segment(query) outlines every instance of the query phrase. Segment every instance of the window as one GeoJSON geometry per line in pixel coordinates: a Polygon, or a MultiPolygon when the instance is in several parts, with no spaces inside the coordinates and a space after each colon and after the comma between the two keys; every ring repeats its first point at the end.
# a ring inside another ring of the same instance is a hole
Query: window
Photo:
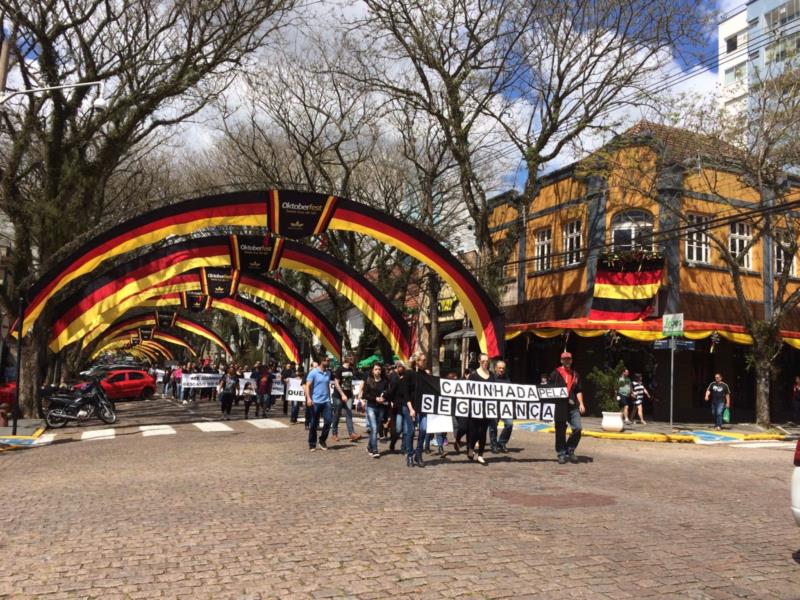
{"type": "Polygon", "coordinates": [[[689,214],[686,220],[691,227],[687,232],[685,250],[685,255],[688,262],[710,264],[710,247],[707,232],[707,223],[711,217],[703,215],[689,214]]]}
{"type": "Polygon", "coordinates": [[[749,224],[739,222],[730,224],[729,250],[738,260],[740,265],[746,269],[751,269],[751,253],[749,248],[745,251],[751,240],[751,228],[749,224]]]}
{"type": "Polygon", "coordinates": [[[729,53],[733,52],[737,49],[738,45],[738,36],[733,36],[726,39],[726,52],[729,53]]]}
{"type": "Polygon", "coordinates": [[[774,269],[776,277],[780,277],[783,273],[784,269],[788,268],[788,275],[795,276],[794,254],[789,247],[792,241],[787,231],[783,231],[775,235],[774,244],[774,269]]]}
{"type": "Polygon", "coordinates": [[[578,264],[581,260],[582,256],[582,251],[581,220],[574,220],[566,224],[563,229],[563,248],[565,260],[565,265],[569,266],[578,264]]]}
{"type": "Polygon", "coordinates": [[[612,221],[612,243],[614,251],[652,250],[653,241],[653,218],[647,211],[639,210],[629,210],[616,214],[612,221]]]}
{"type": "Polygon", "coordinates": [[[800,30],[793,33],[782,37],[777,41],[766,46],[765,55],[765,60],[766,64],[777,62],[782,62],[794,58],[800,51],[800,30]]]}
{"type": "Polygon", "coordinates": [[[114,375],[107,380],[108,383],[118,383],[125,380],[125,374],[121,373],[119,374],[114,375]]]}
{"type": "Polygon", "coordinates": [[[800,0],[789,0],[789,1],[766,13],[765,14],[765,21],[768,28],[773,28],[784,25],[800,16],[800,0]]]}
{"type": "Polygon", "coordinates": [[[144,374],[135,372],[132,372],[128,374],[129,381],[130,380],[144,380],[144,374]]]}
{"type": "Polygon", "coordinates": [[[552,240],[551,228],[536,230],[535,244],[534,267],[536,271],[543,271],[551,268],[552,240]]]}
{"type": "Polygon", "coordinates": [[[724,71],[725,77],[724,83],[727,86],[742,82],[745,78],[746,74],[746,61],[744,61],[724,71]]]}

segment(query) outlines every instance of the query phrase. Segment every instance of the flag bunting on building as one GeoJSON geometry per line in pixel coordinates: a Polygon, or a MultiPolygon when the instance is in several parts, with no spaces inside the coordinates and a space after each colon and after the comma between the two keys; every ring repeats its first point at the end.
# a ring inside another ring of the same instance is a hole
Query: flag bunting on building
{"type": "Polygon", "coordinates": [[[641,260],[629,261],[606,259],[600,258],[598,262],[591,308],[587,319],[594,321],[631,321],[643,319],[652,312],[654,301],[660,288],[664,264],[663,258],[646,258],[641,260]]]}

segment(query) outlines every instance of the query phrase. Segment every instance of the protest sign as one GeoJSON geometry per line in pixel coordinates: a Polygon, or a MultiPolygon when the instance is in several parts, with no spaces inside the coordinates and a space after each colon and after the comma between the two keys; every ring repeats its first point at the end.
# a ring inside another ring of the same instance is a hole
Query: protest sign
{"type": "Polygon", "coordinates": [[[299,378],[287,378],[286,383],[287,387],[287,391],[286,395],[287,401],[296,402],[305,402],[305,393],[302,384],[302,380],[299,378]]]}

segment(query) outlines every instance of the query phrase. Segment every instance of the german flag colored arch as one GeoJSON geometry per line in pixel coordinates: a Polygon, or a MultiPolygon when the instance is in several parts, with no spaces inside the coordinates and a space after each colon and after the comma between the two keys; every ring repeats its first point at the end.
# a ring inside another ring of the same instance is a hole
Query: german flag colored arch
{"type": "MultiPolygon", "coordinates": [[[[150,358],[157,358],[157,355],[160,355],[167,360],[174,360],[174,357],[170,350],[158,342],[151,340],[143,340],[133,348],[130,348],[131,351],[141,351],[152,356],[150,358]]],[[[100,351],[107,351],[115,349],[128,349],[130,342],[130,337],[113,340],[104,346],[100,351]]]]}
{"type": "Polygon", "coordinates": [[[353,201],[326,195],[286,190],[265,190],[233,193],[197,198],[153,210],[116,225],[89,239],[74,251],[56,261],[28,292],[24,323],[25,332],[41,314],[46,303],[69,282],[92,272],[106,260],[163,240],[170,236],[191,234],[212,227],[266,227],[279,236],[296,239],[321,233],[327,229],[354,231],[374,237],[415,257],[430,267],[451,286],[472,321],[481,349],[491,355],[502,355],[504,336],[502,315],[475,279],[453,255],[427,234],[385,213],[353,201]]]}
{"type": "MultiPolygon", "coordinates": [[[[221,337],[212,330],[203,325],[185,317],[178,315],[175,320],[175,327],[196,335],[210,341],[219,347],[228,355],[232,354],[231,350],[221,337]]],[[[144,314],[131,317],[113,324],[111,328],[102,336],[101,341],[118,336],[121,331],[146,326],[158,327],[159,325],[154,314],[151,312],[144,314]]],[[[154,333],[165,334],[166,332],[154,329],[154,333]]]]}
{"type": "MultiPolygon", "coordinates": [[[[324,347],[338,360],[341,355],[341,339],[328,319],[308,300],[288,287],[276,281],[260,276],[241,273],[238,286],[239,291],[261,299],[287,312],[321,341],[324,347]]],[[[203,283],[201,274],[196,270],[179,275],[161,283],[156,287],[160,294],[181,291],[182,297],[173,297],[177,301],[170,304],[188,308],[184,296],[188,292],[200,290],[203,283]]],[[[112,323],[127,305],[124,301],[121,306],[114,307],[101,316],[102,323],[84,337],[84,345],[89,343],[105,330],[105,323],[112,323]]],[[[214,301],[208,296],[206,309],[214,308],[214,301]]],[[[137,297],[151,298],[147,289],[137,297]]],[[[111,335],[111,331],[102,335],[105,336],[111,335]]]]}
{"type": "MultiPolygon", "coordinates": [[[[54,312],[57,317],[51,327],[50,349],[55,352],[83,338],[86,344],[96,337],[92,332],[104,324],[113,322],[140,303],[143,291],[153,288],[153,292],[146,296],[197,289],[196,276],[166,289],[160,289],[164,282],[205,265],[229,266],[228,236],[209,236],[180,242],[157,249],[116,266],[87,283],[83,289],[59,302],[54,312]]],[[[404,358],[410,354],[408,326],[399,312],[377,288],[352,268],[330,256],[294,242],[287,241],[283,246],[284,252],[279,266],[303,271],[326,280],[364,313],[367,318],[385,335],[395,353],[404,358]]],[[[262,296],[256,286],[257,279],[243,276],[255,296],[262,296]]],[[[338,337],[335,348],[337,355],[341,351],[338,337]]],[[[290,298],[284,297],[287,307],[290,298]]],[[[300,306],[295,304],[294,309],[300,311],[300,306]]]]}
{"type": "MultiPolygon", "coordinates": [[[[167,343],[185,348],[190,352],[193,357],[196,357],[197,355],[193,348],[184,339],[169,333],[153,331],[153,340],[167,343]]],[[[130,340],[130,336],[137,333],[139,329],[134,329],[121,332],[116,336],[111,338],[106,338],[92,355],[91,358],[96,358],[99,354],[103,352],[108,345],[117,341],[124,340],[130,340]]],[[[142,340],[140,344],[145,344],[148,340],[142,340]]]]}

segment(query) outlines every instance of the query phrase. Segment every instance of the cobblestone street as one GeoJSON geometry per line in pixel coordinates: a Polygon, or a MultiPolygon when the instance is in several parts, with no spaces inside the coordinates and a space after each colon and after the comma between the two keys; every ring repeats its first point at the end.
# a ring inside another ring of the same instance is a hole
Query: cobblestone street
{"type": "Polygon", "coordinates": [[[6,566],[0,575],[0,598],[274,598],[500,597],[575,598],[800,598],[800,532],[789,512],[790,453],[786,447],[756,449],[584,439],[579,449],[580,464],[558,465],[554,459],[552,435],[516,430],[509,455],[490,456],[488,467],[468,462],[465,455],[427,456],[426,469],[408,468],[399,454],[370,459],[364,443],[330,443],[329,451],[308,452],[303,425],[261,429],[241,420],[227,422],[230,431],[201,431],[191,423],[216,416],[212,410],[193,412],[156,399],[147,405],[123,407],[114,438],[82,442],[70,427],[50,446],[0,454],[7,501],[0,519],[0,549],[6,566]],[[143,435],[136,410],[159,415],[152,423],[170,424],[174,435],[143,435]]]}

